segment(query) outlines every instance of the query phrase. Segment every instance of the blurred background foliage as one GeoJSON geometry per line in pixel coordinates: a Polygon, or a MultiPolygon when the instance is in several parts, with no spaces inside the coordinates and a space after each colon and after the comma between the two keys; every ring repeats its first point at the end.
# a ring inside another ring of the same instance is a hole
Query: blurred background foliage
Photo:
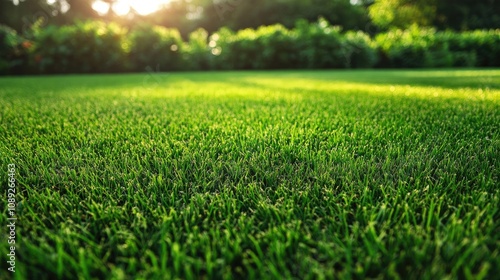
{"type": "Polygon", "coordinates": [[[97,1],[112,5],[115,0],[0,0],[0,74],[73,73],[101,73],[108,72],[234,69],[255,69],[409,67],[477,67],[500,66],[500,0],[278,0],[274,1],[252,0],[171,0],[155,12],[145,14],[133,9],[124,15],[118,15],[113,10],[99,14],[92,6],[97,1]]]}
{"type": "MultiPolygon", "coordinates": [[[[27,28],[41,17],[48,23],[59,25],[72,23],[76,20],[97,19],[116,22],[125,27],[131,27],[139,22],[178,29],[183,37],[187,38],[188,34],[200,27],[211,33],[223,27],[228,27],[237,30],[279,23],[288,28],[292,28],[297,20],[302,19],[313,23],[321,16],[334,25],[342,26],[346,30],[362,30],[368,32],[378,29],[385,30],[392,28],[406,28],[414,24],[435,27],[440,30],[450,29],[457,31],[479,29],[492,29],[500,27],[500,0],[276,0],[272,1],[260,0],[172,0],[153,13],[146,15],[142,15],[133,10],[125,16],[119,16],[112,12],[100,16],[91,6],[97,0],[1,0],[0,5],[0,23],[8,26],[19,32],[27,28]]],[[[116,0],[98,0],[112,4],[116,0]]]]}
{"type": "Polygon", "coordinates": [[[500,67],[500,29],[456,32],[452,31],[439,31],[434,28],[412,26],[407,29],[393,29],[371,37],[363,31],[344,31],[341,27],[332,25],[325,19],[321,19],[312,23],[300,19],[292,29],[279,24],[235,31],[225,27],[211,34],[201,28],[190,33],[184,41],[178,30],[155,25],[141,24],[128,29],[117,24],[93,20],[79,21],[71,25],[58,26],[52,25],[41,27],[38,21],[26,36],[21,36],[14,30],[5,26],[0,27],[0,74],[94,73],[194,70],[275,69],[369,68],[374,67],[409,68],[438,67],[500,67]]]}

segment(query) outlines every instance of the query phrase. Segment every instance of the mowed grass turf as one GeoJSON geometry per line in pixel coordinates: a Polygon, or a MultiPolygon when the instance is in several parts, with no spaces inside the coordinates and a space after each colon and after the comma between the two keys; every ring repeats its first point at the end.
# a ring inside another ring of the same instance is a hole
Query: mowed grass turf
{"type": "MultiPolygon", "coordinates": [[[[445,278],[494,279],[500,274],[500,70],[476,70],[402,71],[310,71],[147,74],[0,78],[0,121],[1,183],[7,186],[7,164],[15,164],[18,187],[16,277],[30,279],[95,279],[293,279],[370,278],[441,279],[445,278]]],[[[6,199],[2,207],[1,225],[6,225],[6,199]]],[[[0,247],[4,259],[9,250],[4,238],[0,247]]],[[[4,266],[1,278],[10,276],[4,266]]]]}

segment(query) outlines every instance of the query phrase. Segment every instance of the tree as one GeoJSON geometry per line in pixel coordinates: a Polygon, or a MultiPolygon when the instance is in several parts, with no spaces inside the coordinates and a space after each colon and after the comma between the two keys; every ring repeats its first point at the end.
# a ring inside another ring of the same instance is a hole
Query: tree
{"type": "Polygon", "coordinates": [[[392,27],[401,28],[407,28],[415,24],[422,26],[428,26],[432,25],[436,16],[436,12],[437,0],[375,0],[373,5],[369,6],[369,15],[373,22],[382,29],[387,29],[392,27]]]}
{"type": "MultiPolygon", "coordinates": [[[[495,29],[500,27],[500,0],[375,0],[373,5],[368,7],[370,16],[374,24],[381,28],[386,29],[393,27],[400,28],[406,28],[413,24],[424,26],[434,26],[440,29],[469,30],[476,29],[495,29]]],[[[365,2],[370,0],[357,0],[365,2]]]]}
{"type": "MultiPolygon", "coordinates": [[[[161,10],[148,15],[141,15],[133,12],[125,17],[119,17],[111,12],[105,15],[99,15],[92,8],[93,0],[51,0],[49,5],[46,0],[0,0],[0,22],[21,31],[41,18],[45,24],[53,23],[58,25],[71,23],[76,19],[101,19],[109,21],[114,21],[129,27],[141,22],[150,23],[179,29],[184,36],[190,32],[200,27],[212,32],[224,26],[237,30],[250,27],[255,28],[259,26],[280,23],[288,27],[293,27],[298,19],[305,19],[311,22],[317,21],[319,17],[323,17],[333,24],[342,26],[346,29],[363,29],[369,21],[368,15],[364,5],[373,0],[360,0],[358,5],[351,4],[350,0],[277,0],[273,1],[261,0],[173,0],[161,10]]],[[[100,0],[111,4],[117,0],[100,0]]]]}
{"type": "Polygon", "coordinates": [[[76,19],[99,18],[98,14],[91,8],[92,0],[57,0],[49,4],[44,0],[4,0],[0,2],[0,23],[7,25],[20,32],[26,31],[29,27],[37,21],[41,19],[43,26],[50,23],[59,24],[66,24],[72,22],[76,19]]]}
{"type": "Polygon", "coordinates": [[[434,24],[441,29],[467,30],[480,29],[495,29],[500,27],[500,0],[439,0],[437,3],[437,16],[434,24]]]}
{"type": "Polygon", "coordinates": [[[273,1],[259,0],[198,0],[198,2],[203,2],[204,13],[199,25],[213,32],[224,25],[236,30],[246,28],[255,28],[259,26],[280,23],[287,27],[293,27],[298,19],[305,19],[311,22],[316,22],[319,17],[323,17],[333,24],[342,26],[346,29],[362,29],[369,21],[365,8],[361,5],[352,5],[349,0],[277,0],[273,1]]]}

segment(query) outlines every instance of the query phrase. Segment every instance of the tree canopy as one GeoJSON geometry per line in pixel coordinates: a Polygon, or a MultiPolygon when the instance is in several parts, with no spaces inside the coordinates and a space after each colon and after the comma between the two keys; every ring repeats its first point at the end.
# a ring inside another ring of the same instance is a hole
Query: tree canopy
{"type": "MultiPolygon", "coordinates": [[[[341,25],[345,30],[355,29],[365,30],[370,23],[382,29],[405,28],[414,24],[422,26],[433,26],[439,29],[467,30],[474,29],[488,29],[500,27],[500,0],[277,0],[273,1],[255,0],[173,0],[159,11],[146,15],[131,12],[125,16],[118,16],[111,11],[104,15],[100,15],[91,7],[95,0],[0,0],[0,23],[21,31],[41,18],[44,24],[51,23],[60,25],[72,23],[77,19],[102,19],[108,21],[115,21],[125,26],[131,26],[141,22],[176,28],[184,35],[200,27],[212,32],[224,26],[236,30],[278,23],[291,28],[300,18],[314,23],[320,16],[335,25],[341,25]]],[[[115,0],[99,0],[112,4],[115,0]]]]}
{"type": "Polygon", "coordinates": [[[434,26],[440,29],[469,30],[474,29],[488,29],[500,27],[500,0],[375,0],[373,4],[369,6],[369,13],[373,23],[383,29],[396,28],[406,28],[414,24],[421,26],[434,26]]]}

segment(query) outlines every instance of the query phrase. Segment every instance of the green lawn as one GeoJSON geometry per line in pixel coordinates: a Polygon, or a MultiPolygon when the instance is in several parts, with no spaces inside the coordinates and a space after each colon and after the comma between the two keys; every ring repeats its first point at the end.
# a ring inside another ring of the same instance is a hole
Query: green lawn
{"type": "MultiPolygon", "coordinates": [[[[16,276],[21,279],[79,279],[101,278],[124,279],[292,279],[371,278],[431,279],[456,278],[493,279],[500,275],[500,70],[463,70],[401,71],[306,71],[146,74],[72,76],[0,77],[0,125],[1,185],[8,186],[8,164],[16,164],[17,206],[16,276]]],[[[4,191],[1,220],[2,235],[7,236],[7,199],[4,191]]],[[[6,239],[1,239],[0,252],[5,257],[9,252],[6,239]]],[[[0,279],[12,276],[4,260],[0,279]]]]}

